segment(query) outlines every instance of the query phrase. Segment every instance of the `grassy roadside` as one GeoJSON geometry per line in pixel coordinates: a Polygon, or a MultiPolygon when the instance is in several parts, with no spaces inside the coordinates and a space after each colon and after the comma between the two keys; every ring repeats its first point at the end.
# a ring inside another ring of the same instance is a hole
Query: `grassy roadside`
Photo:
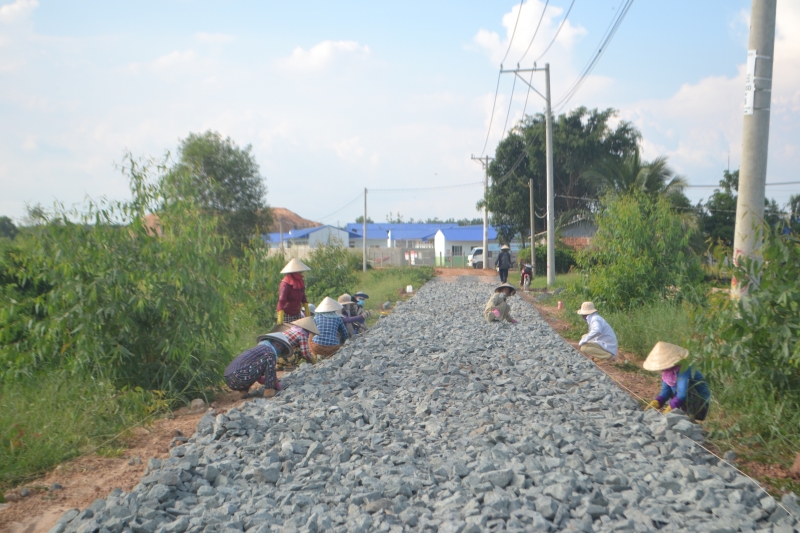
{"type": "MultiPolygon", "coordinates": [[[[774,495],[791,491],[800,494],[800,480],[792,479],[789,470],[800,447],[800,407],[787,399],[769,398],[767,392],[744,380],[723,384],[711,382],[712,392],[712,409],[703,425],[709,432],[708,442],[721,453],[730,449],[738,454],[737,466],[766,486],[774,495]]],[[[650,303],[630,311],[599,312],[615,330],[622,350],[635,356],[637,360],[616,367],[623,372],[617,377],[625,383],[626,374],[634,381],[637,374],[652,374],[641,369],[641,363],[658,340],[684,345],[693,333],[692,310],[688,304],[661,301],[650,303]]],[[[570,324],[558,332],[565,338],[577,341],[586,331],[586,324],[574,311],[580,306],[581,299],[567,290],[557,295],[550,293],[533,293],[536,300],[549,308],[555,307],[557,299],[563,301],[563,311],[552,311],[558,320],[570,324]]],[[[572,274],[557,276],[555,288],[567,286],[578,277],[572,274]]],[[[541,278],[536,278],[534,288],[542,284],[541,278]]]]}
{"type": "Polygon", "coordinates": [[[406,286],[411,285],[415,291],[425,283],[434,277],[434,269],[430,267],[402,267],[399,268],[371,269],[366,272],[359,272],[357,285],[354,292],[362,291],[369,295],[369,299],[365,303],[365,308],[373,313],[368,322],[369,326],[373,324],[380,318],[381,305],[388,301],[392,303],[392,307],[398,302],[411,297],[405,293],[406,286]]]}

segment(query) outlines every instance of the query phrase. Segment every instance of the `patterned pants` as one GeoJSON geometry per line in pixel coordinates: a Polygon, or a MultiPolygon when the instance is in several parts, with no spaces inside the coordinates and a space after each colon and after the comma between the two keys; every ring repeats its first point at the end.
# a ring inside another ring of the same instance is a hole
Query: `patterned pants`
{"type": "Polygon", "coordinates": [[[326,358],[333,356],[337,352],[341,345],[329,345],[331,346],[317,344],[310,340],[309,345],[310,352],[317,357],[326,358]]]}
{"type": "Polygon", "coordinates": [[[274,351],[261,346],[257,346],[238,356],[241,357],[249,352],[253,352],[256,357],[250,359],[248,364],[242,366],[225,375],[224,380],[230,389],[236,391],[246,391],[257,381],[263,376],[265,388],[270,389],[274,389],[277,383],[276,366],[276,359],[274,351]],[[254,353],[257,349],[259,353],[254,353]]]}

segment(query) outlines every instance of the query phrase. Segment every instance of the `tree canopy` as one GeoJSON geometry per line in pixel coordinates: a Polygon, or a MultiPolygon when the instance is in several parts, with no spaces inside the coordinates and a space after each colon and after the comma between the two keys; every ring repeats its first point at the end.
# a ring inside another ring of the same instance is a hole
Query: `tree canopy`
{"type": "Polygon", "coordinates": [[[179,161],[172,170],[174,178],[180,175],[183,179],[173,181],[181,185],[182,194],[193,198],[201,207],[219,217],[220,231],[231,240],[234,253],[240,254],[251,238],[266,230],[271,224],[271,214],[266,201],[266,187],[250,145],[241,148],[228,137],[223,139],[219,132],[208,131],[200,134],[192,133],[179,144],[179,161]]]}
{"type": "MultiPolygon", "coordinates": [[[[610,123],[616,112],[613,108],[600,111],[582,107],[557,117],[553,124],[553,176],[555,196],[555,217],[591,208],[592,201],[585,198],[596,198],[599,191],[597,185],[583,177],[584,173],[604,161],[621,160],[635,151],[641,135],[631,123],[622,120],[613,128],[610,123]]],[[[533,116],[526,116],[498,146],[494,159],[489,167],[490,185],[485,200],[492,217],[492,224],[497,228],[501,240],[507,242],[516,235],[527,235],[530,222],[529,179],[533,179],[535,205],[544,207],[546,203],[546,170],[545,115],[539,114],[533,116]]],[[[545,210],[541,208],[536,210],[543,216],[545,210]]],[[[479,208],[483,206],[483,200],[477,204],[479,208]]]]}
{"type": "Polygon", "coordinates": [[[18,232],[18,230],[16,226],[10,218],[6,216],[0,216],[0,238],[14,239],[18,232]]]}

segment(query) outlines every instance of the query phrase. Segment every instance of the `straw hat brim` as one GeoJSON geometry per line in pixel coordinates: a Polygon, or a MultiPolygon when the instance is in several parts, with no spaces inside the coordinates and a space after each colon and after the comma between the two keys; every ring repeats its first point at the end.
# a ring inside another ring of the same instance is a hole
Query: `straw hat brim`
{"type": "Polygon", "coordinates": [[[342,294],[336,301],[340,304],[348,304],[353,303],[353,298],[348,294],[342,294]]]}
{"type": "Polygon", "coordinates": [[[494,292],[499,292],[499,291],[504,288],[508,288],[512,290],[511,295],[515,295],[516,291],[516,288],[512,285],[508,283],[504,283],[498,286],[497,286],[494,292]]]}
{"type": "Polygon", "coordinates": [[[298,273],[308,271],[312,269],[306,265],[302,262],[296,258],[292,258],[287,264],[281,271],[282,274],[298,273]]]}
{"type": "Polygon", "coordinates": [[[292,325],[299,327],[315,335],[319,335],[319,331],[313,318],[309,317],[305,317],[295,321],[291,322],[292,325]]]}
{"type": "Polygon", "coordinates": [[[294,350],[288,340],[282,333],[277,332],[260,336],[258,340],[259,343],[265,341],[273,341],[283,346],[283,347],[287,353],[291,353],[294,350]]]}
{"type": "MultiPolygon", "coordinates": [[[[290,325],[285,323],[281,324],[279,324],[275,326],[271,329],[270,333],[282,333],[290,329],[290,325]]],[[[264,340],[265,335],[263,335],[258,337],[258,342],[260,342],[264,340]]]]}
{"type": "Polygon", "coordinates": [[[340,312],[344,307],[336,301],[329,297],[326,297],[316,308],[315,313],[340,312]]]}
{"type": "Polygon", "coordinates": [[[662,371],[673,367],[677,365],[690,354],[688,350],[676,345],[667,342],[659,341],[651,351],[643,364],[644,369],[650,371],[662,371]]]}
{"type": "Polygon", "coordinates": [[[592,314],[598,312],[594,306],[593,302],[584,302],[581,307],[576,313],[584,316],[592,314]]]}
{"type": "Polygon", "coordinates": [[[505,245],[501,247],[501,250],[510,250],[510,247],[507,245],[505,245]]]}

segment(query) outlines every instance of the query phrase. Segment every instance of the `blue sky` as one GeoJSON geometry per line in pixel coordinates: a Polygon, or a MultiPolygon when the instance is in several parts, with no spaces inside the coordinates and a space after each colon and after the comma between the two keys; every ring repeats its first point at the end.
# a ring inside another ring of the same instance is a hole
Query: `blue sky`
{"type": "MultiPolygon", "coordinates": [[[[472,183],[482,179],[481,167],[469,158],[480,154],[487,134],[499,64],[506,50],[520,4],[513,2],[275,2],[166,0],[127,2],[0,0],[0,214],[22,218],[26,204],[77,203],[87,196],[127,197],[127,184],[115,167],[127,149],[137,156],[161,156],[189,133],[214,129],[253,149],[267,183],[269,203],[327,223],[346,222],[361,213],[360,201],[336,213],[363,190],[472,183]]],[[[644,157],[668,156],[671,164],[693,184],[716,184],[727,165],[738,168],[742,122],[741,109],[750,2],[739,0],[639,2],[634,5],[590,78],[567,106],[612,107],[642,130],[644,157]]],[[[779,1],[768,182],[800,181],[800,4],[779,1]]],[[[555,43],[543,60],[551,63],[553,100],[558,100],[588,60],[622,1],[578,0],[555,43]]],[[[370,216],[381,221],[391,211],[408,217],[473,217],[482,189],[476,186],[440,191],[370,194],[370,216]]],[[[545,2],[525,1],[506,65],[516,64],[528,45],[545,2]]],[[[524,65],[528,67],[550,41],[571,0],[551,0],[524,65]]],[[[504,76],[486,152],[491,156],[503,130],[513,79],[504,76]]],[[[784,204],[800,186],[769,187],[766,194],[784,204]]],[[[508,124],[520,119],[525,96],[518,83],[508,124]]],[[[531,94],[527,111],[542,111],[542,101],[531,94]]],[[[691,189],[688,196],[697,201],[712,189],[691,189]]]]}

